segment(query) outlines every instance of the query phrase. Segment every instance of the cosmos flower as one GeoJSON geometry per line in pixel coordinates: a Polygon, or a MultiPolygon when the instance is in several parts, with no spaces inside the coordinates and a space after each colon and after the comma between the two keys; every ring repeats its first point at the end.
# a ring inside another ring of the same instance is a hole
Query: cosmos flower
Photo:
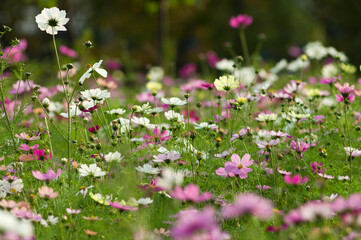
{"type": "Polygon", "coordinates": [[[47,172],[43,174],[39,171],[32,171],[33,176],[37,179],[39,180],[48,181],[52,180],[57,178],[61,173],[62,172],[60,168],[59,168],[56,173],[51,169],[47,171],[47,172]]]}
{"type": "Polygon", "coordinates": [[[229,22],[230,26],[233,28],[238,28],[240,27],[245,28],[253,23],[253,18],[251,16],[239,14],[239,15],[232,17],[231,18],[229,22]]]}
{"type": "Polygon", "coordinates": [[[38,189],[38,193],[40,197],[45,198],[52,199],[57,197],[58,196],[58,192],[55,192],[53,188],[50,188],[46,186],[42,186],[42,187],[38,189]]]}
{"type": "Polygon", "coordinates": [[[237,197],[234,204],[224,206],[221,211],[222,216],[227,219],[232,218],[236,218],[243,215],[248,214],[252,215],[258,218],[263,220],[270,219],[273,215],[273,205],[271,201],[267,199],[261,197],[253,193],[245,193],[247,194],[242,194],[237,197]]]}
{"type": "Polygon", "coordinates": [[[284,180],[287,184],[294,185],[300,185],[307,182],[308,181],[308,177],[301,178],[303,177],[299,175],[289,176],[291,175],[286,175],[284,176],[284,180]]]}
{"type": "Polygon", "coordinates": [[[53,8],[44,8],[41,13],[36,16],[35,19],[38,26],[42,31],[46,31],[48,34],[55,35],[60,31],[66,31],[66,29],[64,26],[69,20],[69,18],[66,18],[66,11],[64,10],[60,10],[56,7],[51,7],[53,8]]]}
{"type": "Polygon", "coordinates": [[[146,165],[136,167],[136,169],[137,171],[149,174],[158,174],[160,172],[159,168],[154,168],[150,165],[148,164],[144,164],[146,165]]]}
{"type": "Polygon", "coordinates": [[[116,152],[110,152],[104,156],[104,160],[107,162],[110,162],[115,161],[120,162],[123,158],[123,156],[121,156],[121,152],[120,154],[117,150],[116,152]]]}
{"type": "Polygon", "coordinates": [[[101,68],[100,67],[101,63],[102,65],[103,60],[100,60],[100,61],[96,63],[83,74],[79,80],[79,84],[82,85],[83,85],[84,81],[88,78],[95,72],[96,72],[100,75],[105,78],[107,77],[107,71],[105,69],[101,68]]]}
{"type": "Polygon", "coordinates": [[[239,85],[239,81],[234,79],[236,78],[232,75],[224,75],[215,80],[214,84],[217,90],[219,91],[223,91],[228,92],[238,87],[239,85]]]}
{"type": "Polygon", "coordinates": [[[227,173],[231,173],[235,175],[239,175],[239,177],[243,179],[248,177],[247,173],[252,171],[254,170],[248,167],[253,164],[253,160],[251,158],[250,160],[251,156],[249,154],[245,154],[240,160],[240,156],[237,154],[233,154],[231,157],[232,162],[226,162],[225,165],[225,169],[227,173]]]}
{"type": "Polygon", "coordinates": [[[185,185],[184,190],[179,186],[176,186],[175,190],[174,191],[170,191],[170,194],[172,197],[182,201],[191,201],[197,203],[206,201],[210,200],[213,196],[213,194],[208,192],[205,192],[201,194],[199,192],[200,190],[198,185],[192,184],[190,184],[186,186],[185,185]]]}
{"type": "Polygon", "coordinates": [[[170,108],[174,108],[176,106],[181,106],[187,104],[187,101],[186,100],[182,100],[176,97],[172,97],[168,99],[166,98],[161,98],[161,100],[163,103],[168,105],[172,107],[170,108]]]}
{"type": "Polygon", "coordinates": [[[85,177],[89,176],[94,177],[101,177],[105,175],[106,173],[106,172],[101,170],[96,164],[97,163],[92,163],[94,164],[90,164],[89,166],[85,164],[82,164],[78,170],[81,177],[85,177]]]}

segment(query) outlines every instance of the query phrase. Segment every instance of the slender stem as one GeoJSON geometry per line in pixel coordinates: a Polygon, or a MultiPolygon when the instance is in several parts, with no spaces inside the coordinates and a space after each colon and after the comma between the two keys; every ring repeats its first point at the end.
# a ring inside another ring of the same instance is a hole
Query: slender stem
{"type": "Polygon", "coordinates": [[[3,91],[4,87],[3,86],[4,81],[3,76],[3,71],[1,71],[1,77],[0,92],[2,104],[4,111],[4,112],[6,119],[10,132],[14,147],[16,150],[16,143],[12,127],[10,121],[7,111],[6,106],[5,99],[3,91]]]}
{"type": "Polygon", "coordinates": [[[50,131],[47,120],[47,118],[45,115],[44,119],[45,117],[45,122],[46,126],[49,139],[49,142],[52,155],[54,156],[54,154],[52,144],[51,138],[50,131]]]}
{"type": "Polygon", "coordinates": [[[240,36],[242,48],[245,58],[246,64],[249,65],[251,64],[250,59],[248,49],[245,33],[244,29],[241,26],[240,31],[240,36]]]}

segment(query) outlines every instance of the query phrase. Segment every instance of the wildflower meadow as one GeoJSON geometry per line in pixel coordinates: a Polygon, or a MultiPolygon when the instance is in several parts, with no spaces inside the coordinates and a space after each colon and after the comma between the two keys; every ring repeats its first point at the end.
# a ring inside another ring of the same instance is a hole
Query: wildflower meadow
{"type": "Polygon", "coordinates": [[[37,27],[37,33],[52,44],[44,44],[52,59],[42,66],[27,57],[28,41],[24,39],[3,40],[12,32],[12,26],[2,26],[0,32],[0,239],[126,239],[147,240],[174,239],[178,240],[267,239],[361,239],[361,144],[361,83],[358,66],[351,64],[344,53],[319,41],[310,41],[305,46],[293,48],[292,59],[263,60],[260,54],[263,39],[259,37],[259,49],[248,48],[248,30],[253,26],[255,18],[245,13],[226,17],[221,25],[235,32],[240,40],[228,45],[229,55],[223,56],[211,50],[200,57],[198,62],[187,64],[172,72],[162,66],[150,65],[138,72],[121,61],[92,53],[97,47],[92,39],[85,40],[78,49],[62,44],[59,38],[75,20],[66,11],[55,7],[40,9],[32,18],[37,27]],[[125,84],[128,78],[141,78],[135,85],[125,84]],[[241,46],[241,53],[232,49],[232,44],[241,46]]]}

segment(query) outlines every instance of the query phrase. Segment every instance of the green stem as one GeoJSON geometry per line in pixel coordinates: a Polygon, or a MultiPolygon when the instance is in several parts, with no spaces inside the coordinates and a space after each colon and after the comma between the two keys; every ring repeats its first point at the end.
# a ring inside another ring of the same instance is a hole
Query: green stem
{"type": "Polygon", "coordinates": [[[249,65],[251,64],[250,59],[248,49],[245,33],[244,29],[241,26],[240,31],[240,36],[242,48],[245,58],[246,64],[249,65]]]}

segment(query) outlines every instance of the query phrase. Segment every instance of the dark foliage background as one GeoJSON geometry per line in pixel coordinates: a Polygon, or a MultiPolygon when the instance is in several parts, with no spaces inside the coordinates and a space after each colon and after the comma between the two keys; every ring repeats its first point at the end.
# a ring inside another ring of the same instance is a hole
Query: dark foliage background
{"type": "Polygon", "coordinates": [[[105,1],[99,0],[1,0],[0,17],[0,23],[13,27],[14,31],[7,38],[15,37],[28,39],[29,45],[27,53],[30,58],[41,59],[46,58],[50,53],[51,36],[45,34],[41,34],[35,23],[34,16],[38,14],[43,7],[57,6],[67,11],[67,16],[72,20],[66,25],[68,31],[60,34],[57,38],[65,44],[78,50],[82,49],[81,43],[86,40],[91,40],[96,47],[93,52],[98,56],[120,57],[125,55],[129,58],[134,59],[141,66],[145,64],[168,64],[178,67],[185,63],[196,61],[200,54],[213,49],[222,57],[230,57],[224,47],[224,42],[232,42],[236,52],[240,52],[240,46],[237,31],[229,27],[228,21],[231,16],[241,13],[253,16],[254,22],[246,31],[249,47],[251,51],[255,49],[258,35],[263,32],[267,38],[262,49],[261,54],[264,59],[273,60],[288,56],[287,49],[293,45],[302,46],[309,41],[320,40],[327,46],[333,46],[349,55],[351,63],[358,65],[361,61],[361,34],[360,27],[361,5],[359,0],[240,0],[109,0],[105,1]]]}

